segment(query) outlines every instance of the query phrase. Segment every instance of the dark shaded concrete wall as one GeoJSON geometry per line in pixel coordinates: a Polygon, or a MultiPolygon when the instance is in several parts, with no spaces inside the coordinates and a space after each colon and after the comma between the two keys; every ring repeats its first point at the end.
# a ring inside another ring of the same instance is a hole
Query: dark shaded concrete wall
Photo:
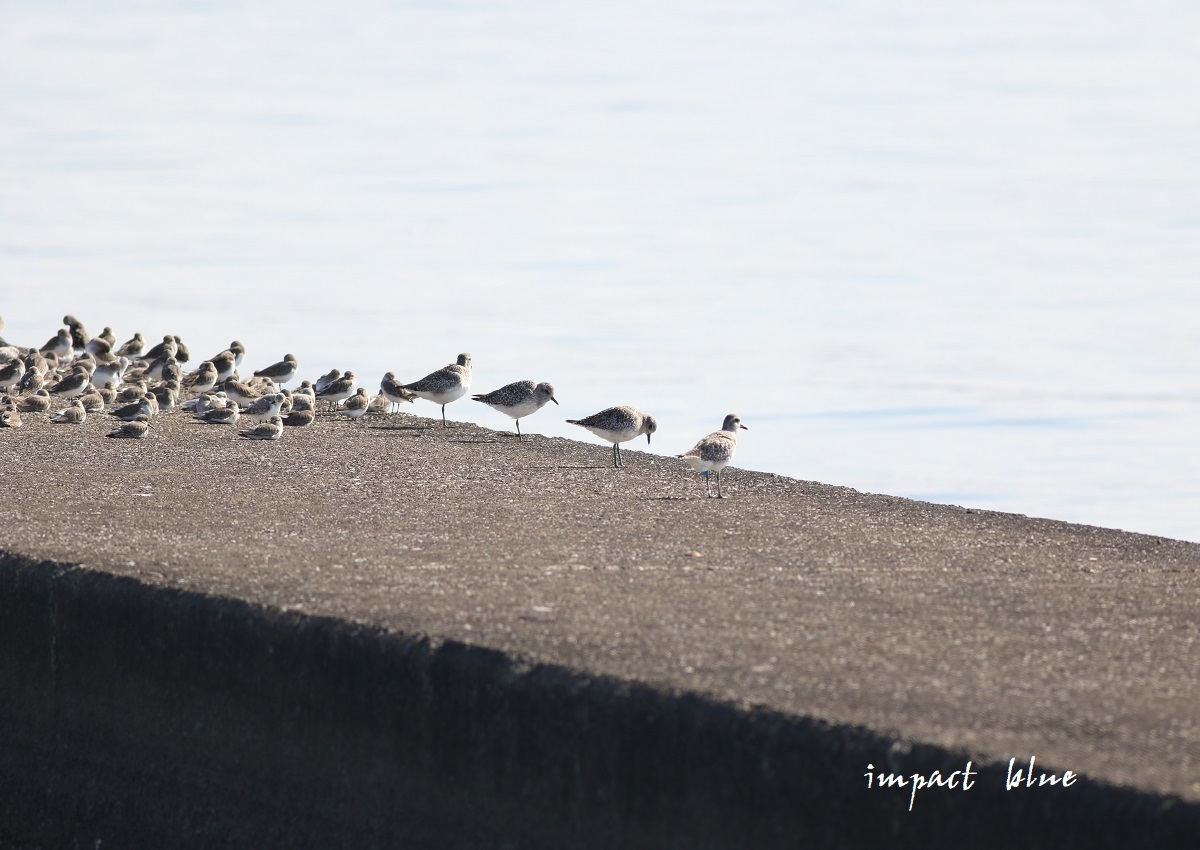
{"type": "Polygon", "coordinates": [[[794,848],[799,847],[1185,847],[1200,847],[1200,811],[1194,806],[1083,781],[1071,790],[1004,791],[1002,767],[989,766],[968,793],[924,791],[910,814],[906,791],[867,791],[863,774],[868,763],[905,773],[958,769],[966,756],[918,745],[905,752],[877,733],[764,712],[743,711],[690,695],[673,694],[548,666],[526,666],[500,653],[450,642],[437,645],[335,620],[287,614],[80,569],[0,555],[0,847],[794,848]]]}

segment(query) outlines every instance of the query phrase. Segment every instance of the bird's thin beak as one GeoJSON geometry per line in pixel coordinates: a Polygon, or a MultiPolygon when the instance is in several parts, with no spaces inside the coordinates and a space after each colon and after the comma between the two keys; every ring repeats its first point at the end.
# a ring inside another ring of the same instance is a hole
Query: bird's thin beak
{"type": "Polygon", "coordinates": [[[647,442],[649,445],[651,437],[651,434],[648,433],[646,434],[647,438],[647,442]]]}
{"type": "Polygon", "coordinates": [[[749,430],[748,427],[743,424],[744,425],[740,425],[740,428],[743,430],[749,430]]]}
{"type": "Polygon", "coordinates": [[[556,399],[552,396],[550,400],[554,402],[557,406],[559,404],[556,399]]]}

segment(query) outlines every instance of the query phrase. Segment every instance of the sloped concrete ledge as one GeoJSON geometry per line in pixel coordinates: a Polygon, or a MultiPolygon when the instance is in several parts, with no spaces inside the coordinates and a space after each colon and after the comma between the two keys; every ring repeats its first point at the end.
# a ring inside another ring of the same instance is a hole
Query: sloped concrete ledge
{"type": "Polygon", "coordinates": [[[1200,814],[1197,805],[1086,780],[1068,791],[1006,792],[1003,765],[980,766],[974,789],[964,793],[923,793],[909,813],[907,793],[873,790],[846,765],[866,765],[891,752],[890,770],[907,774],[961,768],[967,756],[930,746],[904,747],[871,731],[765,711],[747,711],[684,693],[671,693],[549,665],[528,666],[506,654],[450,641],[437,644],[333,619],[288,613],[65,565],[0,553],[0,847],[794,848],[799,847],[1196,847],[1200,814]]]}

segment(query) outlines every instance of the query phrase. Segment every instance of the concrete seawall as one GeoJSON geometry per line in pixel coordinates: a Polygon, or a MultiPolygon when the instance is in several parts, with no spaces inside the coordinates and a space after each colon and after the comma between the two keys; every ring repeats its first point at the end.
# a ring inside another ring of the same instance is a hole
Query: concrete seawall
{"type": "Polygon", "coordinates": [[[631,470],[604,469],[604,448],[551,439],[517,443],[470,426],[444,431],[412,418],[368,431],[339,422],[266,448],[179,421],[160,424],[155,442],[130,447],[46,427],[0,441],[10,484],[0,583],[0,847],[943,847],[1193,847],[1200,833],[1195,654],[1198,547],[1156,538],[892,499],[734,470],[725,502],[698,499],[695,480],[665,460],[630,453],[631,470]],[[866,765],[907,775],[960,769],[970,757],[978,773],[971,791],[922,790],[910,811],[906,789],[866,789],[866,765]],[[1009,754],[1083,775],[1073,788],[1004,789],[1009,754]]]}

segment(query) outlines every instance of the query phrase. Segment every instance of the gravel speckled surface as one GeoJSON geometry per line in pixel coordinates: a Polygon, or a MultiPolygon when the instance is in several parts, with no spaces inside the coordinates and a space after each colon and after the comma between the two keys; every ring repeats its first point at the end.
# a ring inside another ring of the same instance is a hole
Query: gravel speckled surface
{"type": "Polygon", "coordinates": [[[179,412],[157,417],[144,441],[104,440],[111,417],[94,415],[82,426],[49,425],[44,416],[26,415],[23,429],[0,431],[5,506],[0,548],[137,578],[146,582],[498,648],[528,658],[877,730],[1004,760],[1012,756],[1119,784],[1200,800],[1200,545],[1050,521],[923,503],[729,468],[725,500],[705,499],[703,481],[677,460],[625,450],[625,469],[612,469],[608,444],[527,437],[402,414],[351,422],[323,414],[312,428],[288,430],[278,443],[242,440],[234,428],[202,425],[179,412]]]}

